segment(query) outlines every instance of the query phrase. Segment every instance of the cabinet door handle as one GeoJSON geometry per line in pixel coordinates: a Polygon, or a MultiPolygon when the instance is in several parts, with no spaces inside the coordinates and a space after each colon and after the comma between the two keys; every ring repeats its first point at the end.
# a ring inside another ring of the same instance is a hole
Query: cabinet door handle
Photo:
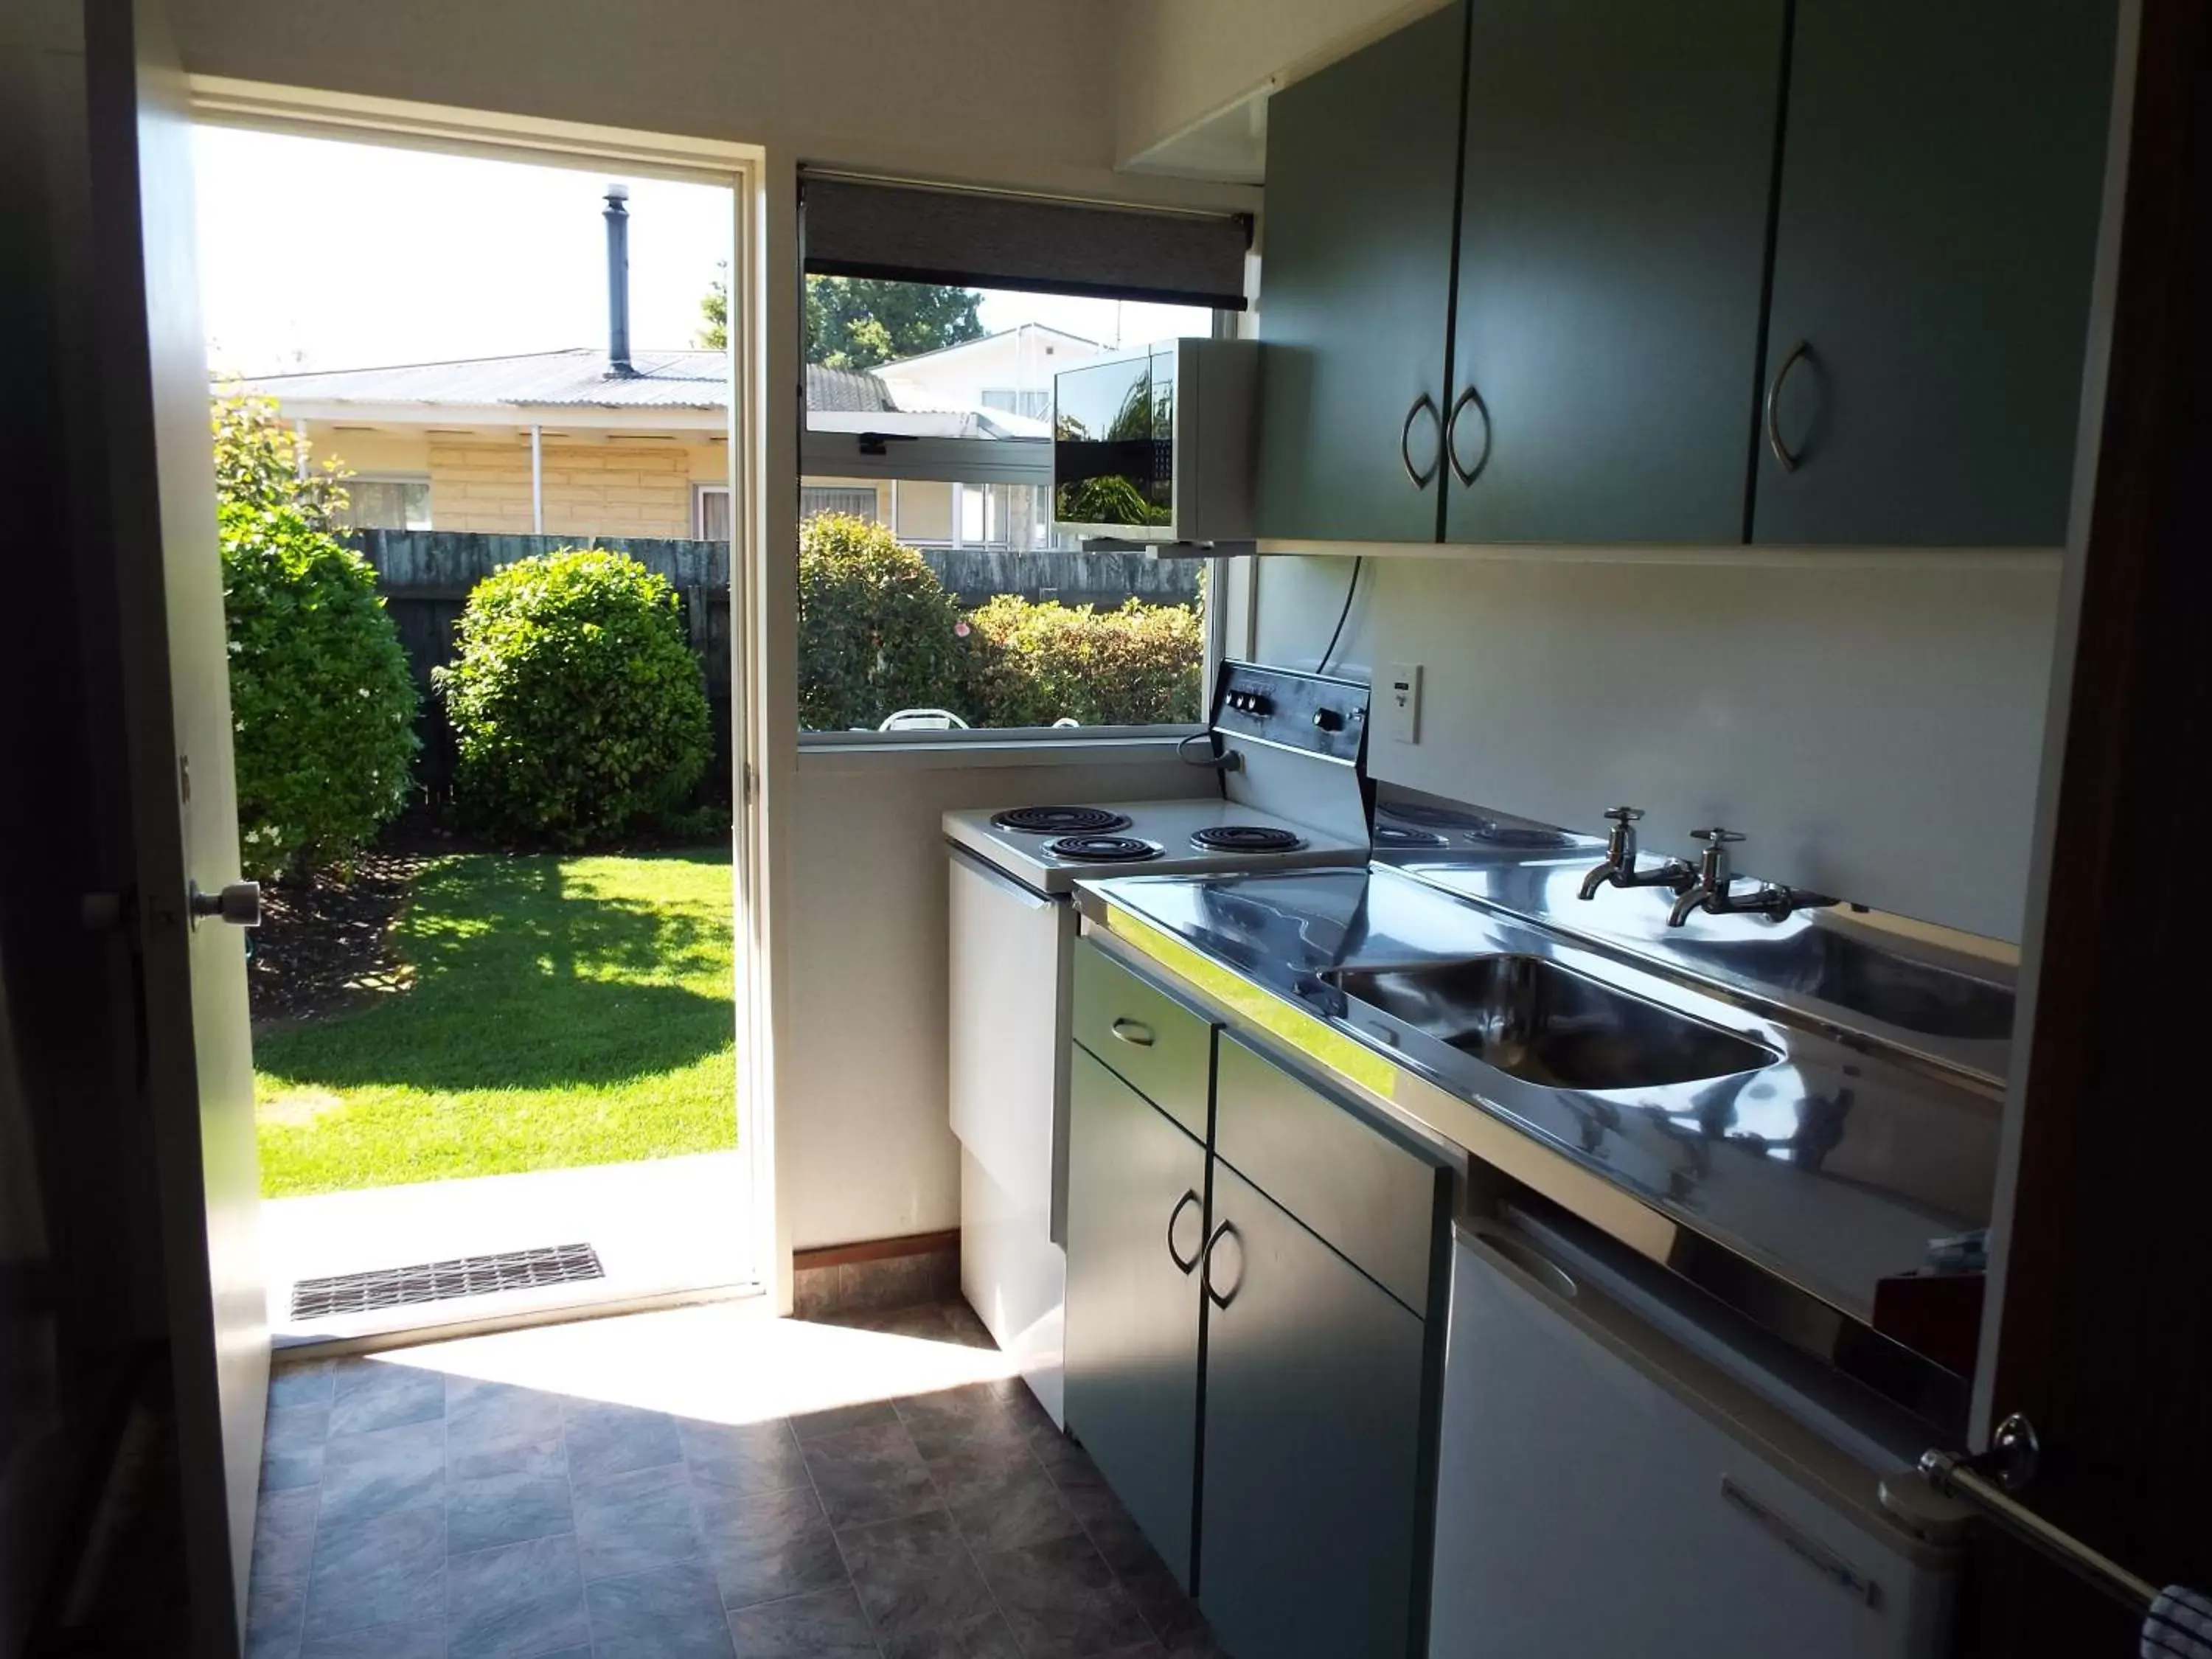
{"type": "Polygon", "coordinates": [[[1492,423],[1487,407],[1476,388],[1470,384],[1454,402],[1443,430],[1443,452],[1462,486],[1471,485],[1486,468],[1492,449],[1492,423]],[[1471,404],[1479,412],[1482,420],[1482,447],[1472,468],[1462,468],[1458,459],[1456,428],[1458,419],[1471,404]]]}
{"type": "Polygon", "coordinates": [[[1231,1223],[1225,1220],[1218,1224],[1207,1239],[1200,1255],[1202,1267],[1200,1275],[1201,1284],[1206,1296],[1218,1308],[1226,1309],[1241,1290],[1243,1264],[1240,1242],[1237,1282],[1224,1294],[1216,1289],[1212,1278],[1212,1261],[1215,1248],[1224,1237],[1234,1238],[1239,1237],[1231,1223]]]}
{"type": "MultiPolygon", "coordinates": [[[[1442,453],[1425,472],[1416,468],[1410,453],[1410,434],[1416,419],[1425,408],[1431,421],[1439,423],[1441,441],[1441,415],[1434,398],[1425,390],[1417,398],[1408,411],[1401,428],[1401,458],[1407,477],[1417,489],[1425,490],[1434,480],[1443,463],[1442,453]]],[[[1440,441],[1440,452],[1445,447],[1440,441]]]]}
{"type": "Polygon", "coordinates": [[[1175,1228],[1185,1208],[1191,1204],[1204,1202],[1197,1192],[1187,1189],[1172,1210],[1167,1222],[1166,1239],[1168,1254],[1182,1273],[1187,1276],[1196,1269],[1203,1252],[1188,1260],[1182,1257],[1175,1247],[1175,1228]]]}
{"type": "Polygon", "coordinates": [[[1797,363],[1812,354],[1808,341],[1800,339],[1789,349],[1770,381],[1764,402],[1764,427],[1766,441],[1778,465],[1785,473],[1794,472],[1800,464],[1801,457],[1790,449],[1780,434],[1778,401],[1784,382],[1797,363]]]}
{"type": "Polygon", "coordinates": [[[1152,1028],[1139,1022],[1126,1018],[1115,1018],[1109,1028],[1115,1038],[1126,1043],[1140,1048],[1151,1048],[1157,1039],[1152,1028]]]}

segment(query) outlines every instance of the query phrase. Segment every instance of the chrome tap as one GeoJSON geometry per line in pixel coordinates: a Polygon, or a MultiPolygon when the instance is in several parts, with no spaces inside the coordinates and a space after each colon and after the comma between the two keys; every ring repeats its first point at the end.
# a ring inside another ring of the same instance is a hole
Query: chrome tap
{"type": "Polygon", "coordinates": [[[1717,826],[1692,831],[1693,838],[1706,843],[1694,885],[1680,892],[1668,915],[1668,927],[1681,927],[1692,913],[1702,909],[1711,915],[1758,914],[1778,923],[1803,903],[1825,902],[1814,896],[1798,894],[1787,886],[1763,885],[1740,897],[1733,894],[1728,845],[1745,840],[1743,834],[1717,826]]]}
{"type": "Polygon", "coordinates": [[[1669,858],[1651,870],[1638,871],[1635,823],[1645,815],[1641,809],[1619,805],[1605,812],[1604,817],[1613,822],[1604,862],[1589,872],[1581,884],[1577,896],[1589,901],[1602,884],[1625,888],[1664,885],[1681,894],[1695,884],[1698,877],[1689,864],[1679,859],[1669,858]]]}

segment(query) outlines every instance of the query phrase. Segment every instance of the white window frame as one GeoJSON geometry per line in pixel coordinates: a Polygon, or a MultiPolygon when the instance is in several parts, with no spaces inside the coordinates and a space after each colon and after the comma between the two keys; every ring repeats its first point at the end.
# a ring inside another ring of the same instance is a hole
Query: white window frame
{"type": "Polygon", "coordinates": [[[736,528],[734,491],[730,484],[695,483],[693,486],[692,526],[695,540],[714,539],[707,536],[705,501],[708,495],[720,495],[725,501],[724,513],[733,533],[736,528]]]}
{"type": "MultiPolygon", "coordinates": [[[[902,480],[955,484],[951,548],[960,547],[958,485],[988,483],[1051,485],[1051,442],[1044,439],[895,438],[878,443],[864,443],[864,434],[802,428],[799,438],[799,477],[902,480]]],[[[979,749],[996,745],[1109,748],[1170,744],[1206,728],[1203,718],[1195,722],[1075,727],[987,727],[963,731],[816,732],[801,729],[797,735],[801,750],[979,749]]],[[[1228,560],[1208,556],[1200,697],[1208,697],[1223,657],[1227,605],[1222,603],[1228,560]]]]}
{"type": "MultiPolygon", "coordinates": [[[[421,484],[428,492],[433,489],[432,475],[427,471],[414,472],[389,470],[354,471],[342,483],[421,484]]],[[[422,528],[426,531],[435,529],[434,509],[430,523],[422,528]]],[[[374,526],[377,528],[396,528],[404,532],[414,528],[413,526],[374,526]]]]}

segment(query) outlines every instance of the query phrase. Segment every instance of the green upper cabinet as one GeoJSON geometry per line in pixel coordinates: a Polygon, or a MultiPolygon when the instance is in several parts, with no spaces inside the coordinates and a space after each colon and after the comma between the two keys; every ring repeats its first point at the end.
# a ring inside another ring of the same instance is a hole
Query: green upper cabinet
{"type": "Polygon", "coordinates": [[[1282,539],[1434,541],[1438,530],[1446,335],[1450,295],[1464,14],[1454,5],[1279,93],[1270,101],[1261,327],[1263,342],[1257,526],[1261,536],[1282,539]]]}
{"type": "Polygon", "coordinates": [[[1733,543],[1744,538],[1769,204],[1785,35],[1784,0],[1681,0],[1623,6],[1616,0],[1473,0],[1469,15],[1446,539],[1453,542],[1733,543]]]}
{"type": "Polygon", "coordinates": [[[1754,539],[1778,544],[2051,546],[2064,540],[2116,43],[2116,0],[1796,0],[1765,374],[1770,416],[1757,453],[1754,539]]]}

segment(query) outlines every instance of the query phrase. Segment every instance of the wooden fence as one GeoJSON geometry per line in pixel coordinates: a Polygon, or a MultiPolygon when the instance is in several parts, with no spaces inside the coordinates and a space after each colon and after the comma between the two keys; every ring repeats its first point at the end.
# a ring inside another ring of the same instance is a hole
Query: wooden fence
{"type": "MultiPolygon", "coordinates": [[[[726,799],[730,770],[730,651],[729,545],[726,542],[638,538],[550,536],[380,529],[353,532],[351,538],[374,568],[424,702],[417,726],[424,744],[416,766],[417,781],[435,797],[441,797],[452,776],[455,744],[441,708],[429,694],[431,669],[453,660],[455,625],[474,585],[499,567],[534,555],[568,547],[603,548],[626,553],[667,580],[678,594],[691,647],[700,659],[713,714],[716,757],[707,789],[726,799]]],[[[1153,604],[1188,604],[1196,600],[1203,561],[1118,554],[924,550],[923,556],[948,592],[966,609],[1001,593],[1114,609],[1132,597],[1153,604]]]]}

